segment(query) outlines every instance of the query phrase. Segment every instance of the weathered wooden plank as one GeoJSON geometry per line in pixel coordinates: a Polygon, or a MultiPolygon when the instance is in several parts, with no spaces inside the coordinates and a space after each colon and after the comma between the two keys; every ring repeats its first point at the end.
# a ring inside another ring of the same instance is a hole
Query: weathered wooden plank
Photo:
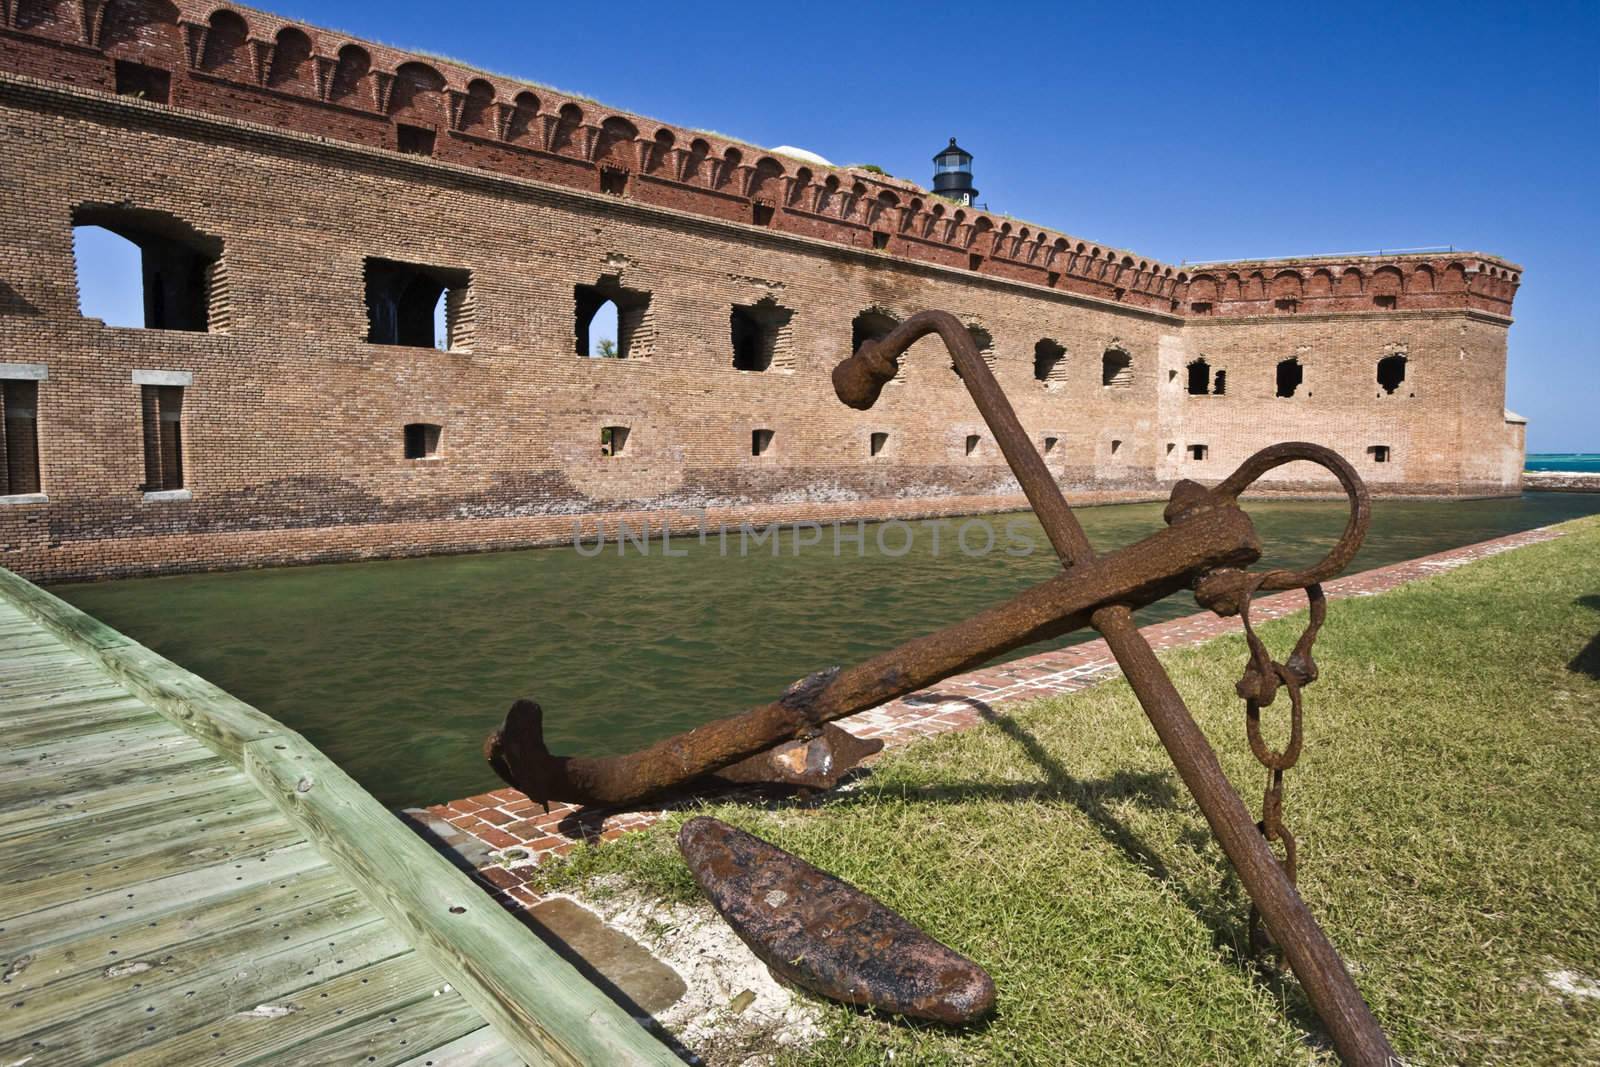
{"type": "Polygon", "coordinates": [[[485,1026],[451,1042],[417,1054],[399,1064],[398,1067],[522,1067],[523,1061],[492,1027],[485,1026]]]}
{"type": "MultiPolygon", "coordinates": [[[[51,1064],[70,1065],[128,1061],[167,1065],[186,1064],[198,1057],[171,1047],[152,1053],[164,1043],[187,1036],[218,1046],[217,1053],[228,1055],[227,1039],[211,1039],[205,1027],[219,1029],[233,1020],[279,1021],[270,1013],[256,1013],[261,1006],[317,1003],[333,1012],[332,999],[320,1000],[316,989],[344,979],[357,990],[362,973],[385,961],[415,961],[405,972],[414,989],[425,989],[429,976],[402,937],[376,917],[363,925],[327,932],[325,940],[295,944],[256,959],[228,957],[176,980],[145,984],[135,975],[118,996],[104,999],[68,1026],[46,1027],[0,1043],[0,1063],[9,1063],[7,1056],[32,1051],[32,1041],[45,1041],[51,1064]]],[[[348,995],[347,986],[340,985],[339,995],[348,995]]],[[[378,999],[391,998],[386,989],[378,999]]]]}
{"type": "Polygon", "coordinates": [[[151,706],[237,763],[242,744],[284,732],[281,725],[261,712],[11,572],[0,567],[0,594],[151,706]]]}
{"type": "Polygon", "coordinates": [[[107,728],[71,744],[7,745],[0,753],[0,783],[34,778],[49,779],[73,768],[153,755],[161,762],[165,761],[164,753],[176,748],[197,746],[198,742],[176,730],[163,720],[156,723],[107,728]]]}
{"type": "Polygon", "coordinates": [[[14,970],[6,992],[14,997],[33,996],[45,989],[52,999],[65,987],[58,984],[93,974],[97,979],[105,969],[121,962],[133,968],[142,963],[152,970],[174,955],[173,949],[195,947],[219,956],[228,951],[255,954],[255,950],[237,943],[231,950],[222,947],[223,939],[247,939],[251,928],[273,931],[262,940],[267,947],[280,947],[286,923],[292,926],[322,910],[345,905],[354,910],[371,907],[338,871],[325,864],[280,880],[259,884],[234,892],[185,900],[166,913],[126,922],[107,920],[82,930],[73,939],[25,951],[27,966],[14,970]]]}
{"type": "Polygon", "coordinates": [[[188,872],[210,871],[214,884],[243,880],[245,868],[265,864],[269,854],[303,842],[303,835],[277,815],[258,816],[239,822],[248,831],[242,837],[223,833],[215,840],[186,836],[143,854],[91,864],[83,863],[79,873],[72,872],[73,857],[45,865],[41,876],[5,886],[0,895],[0,919],[12,919],[78,899],[90,900],[107,895],[113,900],[128,899],[145,883],[188,872]],[[231,874],[219,870],[225,864],[233,870],[231,874]]]}
{"type": "Polygon", "coordinates": [[[444,1044],[484,1027],[482,1017],[453,990],[434,988],[427,997],[401,1006],[384,1009],[359,1022],[339,1027],[268,1056],[250,1062],[261,1065],[291,1059],[296,1063],[316,1064],[320,1067],[393,1067],[406,1061],[414,1050],[444,1044]]]}
{"type": "Polygon", "coordinates": [[[151,726],[167,722],[160,715],[132,698],[121,701],[100,701],[89,710],[63,713],[48,712],[35,716],[11,718],[0,724],[8,741],[19,746],[70,742],[80,737],[88,736],[104,728],[151,726]]]}
{"type": "Polygon", "coordinates": [[[117,810],[96,811],[93,818],[64,819],[33,829],[6,833],[0,855],[0,884],[13,879],[41,851],[82,855],[101,855],[109,848],[127,848],[132,841],[172,833],[194,818],[208,818],[210,813],[223,812],[245,805],[261,805],[264,801],[259,792],[237,773],[210,783],[210,789],[176,800],[167,795],[117,810]]]}
{"type": "MultiPolygon", "coordinates": [[[[194,899],[209,895],[215,888],[215,870],[203,869],[150,881],[119,896],[98,894],[0,921],[0,956],[8,958],[51,944],[72,939],[94,923],[114,920],[135,921],[167,913],[194,899]]],[[[258,885],[327,864],[322,854],[308,843],[302,843],[268,854],[265,861],[245,865],[235,888],[258,885]]]]}
{"type": "Polygon", "coordinates": [[[0,811],[0,835],[26,832],[37,828],[116,811],[128,806],[168,800],[177,802],[186,797],[216,788],[219,782],[236,782],[241,780],[237,768],[218,760],[172,771],[156,777],[146,777],[102,788],[93,788],[53,796],[32,806],[0,811]]]}
{"type": "Polygon", "coordinates": [[[28,808],[69,795],[112,787],[149,778],[152,774],[214,766],[227,766],[217,755],[201,746],[185,745],[161,752],[161,758],[139,758],[108,764],[73,769],[42,781],[33,779],[17,782],[0,782],[0,812],[28,808]]]}
{"type": "Polygon", "coordinates": [[[531,1064],[681,1064],[670,1051],[440,856],[311,745],[296,735],[244,746],[246,772],[371,899],[376,907],[410,939],[417,949],[531,1064]]]}

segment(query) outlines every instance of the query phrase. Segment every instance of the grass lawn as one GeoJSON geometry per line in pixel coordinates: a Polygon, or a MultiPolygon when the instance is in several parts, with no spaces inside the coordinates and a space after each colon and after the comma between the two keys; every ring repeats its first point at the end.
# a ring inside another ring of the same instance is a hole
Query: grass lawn
{"type": "MultiPolygon", "coordinates": [[[[1570,522],[1567,535],[1379,596],[1333,603],[1316,653],[1323,679],[1307,691],[1306,749],[1286,788],[1286,822],[1300,839],[1301,891],[1347,961],[1396,1048],[1409,1063],[1600,1063],[1600,999],[1558,989],[1565,981],[1600,994],[1600,519],[1570,522]]],[[[1050,1064],[1300,1064],[1333,1058],[1296,982],[1244,959],[1246,905],[1242,890],[1125,683],[1119,680],[1075,695],[1036,702],[969,732],[925,740],[885,757],[852,789],[800,806],[713,805],[705,809],[859,885],[991,971],[1000,995],[989,1023],[963,1032],[903,1023],[827,1005],[824,1040],[779,1062],[1050,1064]]],[[[1250,759],[1234,683],[1246,658],[1242,638],[1226,638],[1163,658],[1252,812],[1258,809],[1264,772],[1250,759]]],[[[547,888],[625,882],[667,900],[700,899],[671,841],[687,813],[548,869],[547,888]]],[[[1304,615],[1261,627],[1270,648],[1285,657],[1304,615]]],[[[1281,725],[1282,697],[1263,717],[1281,725]]]]}

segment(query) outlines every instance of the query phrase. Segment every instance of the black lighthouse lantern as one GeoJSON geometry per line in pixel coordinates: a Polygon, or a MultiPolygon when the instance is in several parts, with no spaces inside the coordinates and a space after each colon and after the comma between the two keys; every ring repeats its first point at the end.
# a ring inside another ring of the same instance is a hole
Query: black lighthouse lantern
{"type": "Polygon", "coordinates": [[[933,157],[935,168],[933,191],[939,195],[965,205],[969,205],[977,198],[978,190],[972,185],[972,162],[974,157],[957,144],[956,139],[952,137],[947,147],[933,157]]]}

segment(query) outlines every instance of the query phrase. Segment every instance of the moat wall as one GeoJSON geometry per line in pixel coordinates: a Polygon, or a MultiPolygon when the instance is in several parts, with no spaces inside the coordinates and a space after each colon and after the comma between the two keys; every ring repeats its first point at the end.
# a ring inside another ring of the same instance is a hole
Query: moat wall
{"type": "MultiPolygon", "coordinates": [[[[912,516],[1023,507],[1016,484],[937,340],[919,341],[872,412],[852,412],[833,397],[827,372],[850,350],[857,318],[945,308],[983,334],[996,375],[1073,501],[1157,498],[1179,477],[1216,481],[1257,448],[1285,439],[1318,441],[1346,454],[1380,495],[1497,495],[1520,489],[1521,429],[1504,418],[1505,339],[1517,271],[1480,255],[1238,265],[1194,275],[1127,257],[1080,256],[1070,239],[972,223],[935,241],[909,201],[795,202],[790,187],[757,226],[754,195],[661,178],[662,197],[643,197],[645,165],[621,195],[601,194],[594,146],[537,153],[542,172],[394,151],[395,115],[332,107],[304,85],[260,86],[261,76],[174,57],[159,18],[137,32],[73,46],[12,25],[1,42],[0,115],[9,141],[0,176],[0,372],[36,380],[37,491],[0,497],[0,563],[34,578],[63,579],[563,542],[599,516],[710,512],[714,521],[912,516]],[[79,314],[72,224],[122,216],[199,236],[216,254],[205,278],[206,330],[111,328],[79,314]],[[369,343],[367,274],[373,259],[424,265],[457,280],[449,349],[369,343]],[[586,359],[575,348],[575,286],[641,295],[626,359],[586,359]],[[154,486],[148,461],[151,388],[182,385],[181,491],[154,486]],[[105,78],[119,50],[173,65],[173,106],[113,95],[105,78]],[[736,370],[730,333],[732,309],[761,306],[788,316],[768,340],[768,369],[736,370]],[[1198,358],[1227,376],[1223,394],[1190,395],[1188,367],[1198,358]],[[404,427],[439,427],[432,455],[407,459],[404,427]],[[1403,354],[1407,377],[1392,393],[1376,384],[1377,360],[1403,354]],[[1303,369],[1294,397],[1275,396],[1276,367],[1293,357],[1303,369]],[[621,454],[602,455],[601,427],[628,428],[621,454]],[[1042,341],[1065,351],[1052,366],[1035,362],[1042,341]],[[772,431],[763,455],[751,454],[756,430],[772,431]],[[711,193],[730,210],[708,213],[698,198],[711,193]],[[1107,353],[1128,360],[1127,372],[1110,375],[1107,353]]],[[[1286,492],[1329,492],[1333,483],[1291,466],[1267,487],[1286,492]]],[[[496,152],[487,135],[461,139],[441,111],[438,143],[496,152]]]]}

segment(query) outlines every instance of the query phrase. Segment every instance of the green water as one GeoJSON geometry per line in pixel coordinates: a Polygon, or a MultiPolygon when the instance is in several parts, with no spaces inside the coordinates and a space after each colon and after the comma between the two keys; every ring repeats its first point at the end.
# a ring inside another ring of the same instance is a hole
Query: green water
{"type": "MultiPolygon", "coordinates": [[[[981,550],[986,527],[997,534],[993,552],[969,557],[955,541],[961,522],[893,524],[866,530],[864,556],[847,540],[836,557],[831,529],[796,555],[793,536],[740,553],[735,531],[723,556],[715,535],[705,545],[674,537],[668,559],[660,542],[619,556],[614,542],[592,559],[566,548],[117,581],[55,588],[66,599],[305,734],[387,805],[430,803],[481,792],[499,784],[480,757],[480,742],[515,697],[535,697],[546,707],[547,736],[554,752],[608,754],[633,749],[676,731],[774,697],[789,682],[821,667],[852,662],[985,608],[1058,569],[1036,522],[1022,514],[971,520],[966,548],[981,550]],[[1008,555],[1007,523],[1033,546],[1029,555],[1008,555]]],[[[1600,495],[1547,493],[1494,501],[1377,503],[1370,535],[1352,570],[1369,568],[1600,510],[1600,495]]],[[[1248,505],[1273,564],[1301,566],[1323,555],[1343,525],[1345,508],[1333,503],[1263,502],[1248,505]]],[[[1159,503],[1083,508],[1078,513],[1097,550],[1121,547],[1161,527],[1159,503]]],[[[1185,593],[1142,611],[1144,623],[1197,610],[1185,593]]]]}

